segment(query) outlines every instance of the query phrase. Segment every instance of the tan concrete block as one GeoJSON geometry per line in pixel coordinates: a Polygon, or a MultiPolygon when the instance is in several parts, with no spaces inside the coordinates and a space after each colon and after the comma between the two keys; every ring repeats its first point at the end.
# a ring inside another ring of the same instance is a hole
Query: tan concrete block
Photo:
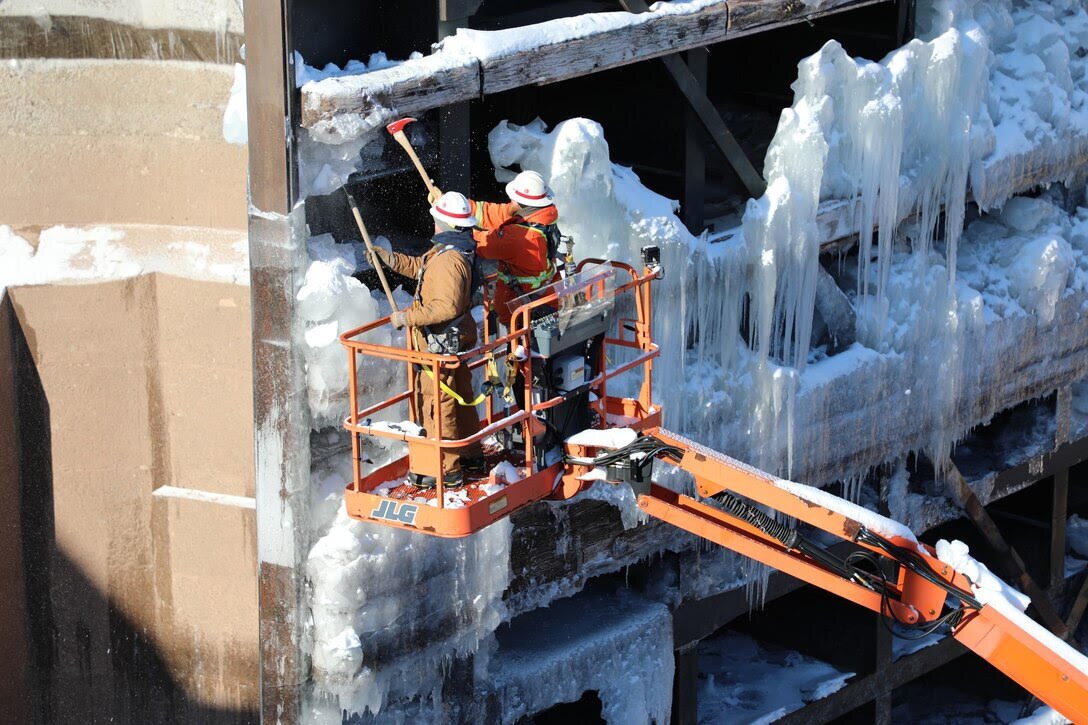
{"type": "Polygon", "coordinates": [[[254,496],[252,408],[252,359],[249,288],[235,285],[182,280],[164,275],[155,275],[158,310],[158,331],[157,354],[162,403],[170,442],[169,477],[172,485],[240,496],[254,496]]]}
{"type": "Polygon", "coordinates": [[[155,223],[245,229],[247,149],[227,143],[222,137],[222,117],[233,79],[231,66],[183,62],[59,60],[22,60],[0,66],[0,103],[10,111],[0,119],[0,158],[20,172],[0,184],[0,220],[9,224],[155,223]]]}

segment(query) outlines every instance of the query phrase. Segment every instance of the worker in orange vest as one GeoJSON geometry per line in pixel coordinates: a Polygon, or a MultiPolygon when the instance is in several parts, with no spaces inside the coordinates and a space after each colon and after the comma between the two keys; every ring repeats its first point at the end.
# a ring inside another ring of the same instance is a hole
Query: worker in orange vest
{"type": "Polygon", "coordinates": [[[553,257],[559,237],[557,225],[558,215],[551,192],[542,176],[536,171],[523,171],[505,186],[509,203],[470,201],[476,226],[477,253],[480,258],[497,260],[498,268],[494,304],[500,323],[509,330],[512,311],[507,303],[558,279],[553,257]]]}

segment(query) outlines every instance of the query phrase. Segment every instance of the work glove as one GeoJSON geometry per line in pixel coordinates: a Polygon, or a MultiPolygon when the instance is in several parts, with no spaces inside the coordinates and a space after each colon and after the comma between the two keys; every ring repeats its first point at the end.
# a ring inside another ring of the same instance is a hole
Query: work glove
{"type": "Polygon", "coordinates": [[[396,329],[400,329],[406,326],[406,311],[398,310],[393,313],[390,318],[390,322],[396,329]]]}
{"type": "Polygon", "coordinates": [[[390,252],[379,246],[374,246],[372,247],[374,255],[386,266],[389,267],[391,266],[390,252]]]}
{"type": "Polygon", "coordinates": [[[443,193],[441,189],[436,187],[431,191],[429,191],[427,197],[428,203],[433,205],[441,197],[443,193]]]}

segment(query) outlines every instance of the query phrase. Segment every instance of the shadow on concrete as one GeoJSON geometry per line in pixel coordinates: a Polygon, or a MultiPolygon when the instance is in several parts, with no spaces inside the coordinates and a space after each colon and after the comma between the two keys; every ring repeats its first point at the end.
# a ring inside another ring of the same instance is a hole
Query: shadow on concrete
{"type": "Polygon", "coordinates": [[[4,713],[23,712],[18,721],[41,723],[256,723],[260,718],[255,710],[217,708],[193,700],[173,675],[165,657],[147,635],[148,627],[130,619],[84,575],[77,564],[59,547],[55,537],[50,408],[24,334],[6,295],[0,298],[0,332],[10,331],[9,340],[0,341],[0,374],[7,374],[10,385],[9,400],[0,400],[2,406],[15,412],[15,440],[0,440],[0,447],[14,448],[17,486],[3,488],[5,500],[0,505],[17,509],[16,531],[5,531],[0,547],[15,544],[22,557],[21,581],[0,581],[0,589],[24,592],[25,604],[21,612],[8,612],[25,620],[24,666],[10,669],[24,676],[22,703],[2,703],[4,713]]]}

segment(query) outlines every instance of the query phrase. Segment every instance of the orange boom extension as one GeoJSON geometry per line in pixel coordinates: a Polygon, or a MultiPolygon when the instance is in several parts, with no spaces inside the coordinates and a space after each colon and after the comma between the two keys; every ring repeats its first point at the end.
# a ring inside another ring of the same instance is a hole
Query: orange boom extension
{"type": "Polygon", "coordinates": [[[499,334],[490,328],[491,301],[484,295],[482,344],[460,355],[441,355],[365,342],[366,334],[389,323],[387,317],[341,336],[349,355],[351,412],[345,422],[353,443],[353,478],[346,489],[346,509],[356,519],[443,537],[466,536],[537,500],[571,498],[595,479],[632,487],[640,508],[653,517],[732,550],[869,609],[903,627],[948,627],[955,638],[1073,722],[1088,722],[1088,659],[1010,605],[978,599],[968,578],[941,561],[905,527],[817,489],[779,479],[661,428],[661,410],[651,402],[653,362],[659,351],[652,338],[650,283],[662,275],[656,248],[646,248],[642,272],[620,262],[582,261],[575,275],[511,302],[511,329],[499,334]],[[415,367],[428,369],[438,399],[440,372],[462,365],[485,373],[483,430],[463,440],[443,440],[442,430],[420,431],[411,404],[409,421],[373,421],[375,414],[398,415],[414,398],[415,367]],[[439,474],[435,490],[422,490],[403,482],[407,471],[439,473],[442,451],[483,441],[490,471],[455,490],[444,489],[439,474]],[[404,365],[409,388],[384,400],[362,405],[357,370],[359,355],[404,365]],[[407,442],[407,455],[363,474],[362,436],[407,442]],[[652,483],[655,460],[680,469],[694,477],[698,499],[652,483]],[[854,545],[844,558],[805,532],[817,528],[854,545]],[[507,367],[505,387],[497,374],[500,358],[507,367]],[[797,522],[795,526],[778,521],[767,509],[797,522]]]}

